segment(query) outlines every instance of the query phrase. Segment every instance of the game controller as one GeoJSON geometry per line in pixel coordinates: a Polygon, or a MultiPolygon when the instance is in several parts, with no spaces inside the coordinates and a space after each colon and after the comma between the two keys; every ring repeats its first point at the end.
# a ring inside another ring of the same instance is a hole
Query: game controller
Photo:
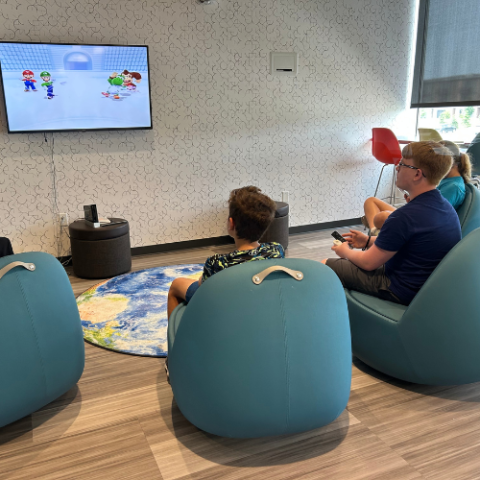
{"type": "Polygon", "coordinates": [[[342,245],[343,242],[337,239],[334,239],[333,244],[337,246],[342,245]]]}
{"type": "Polygon", "coordinates": [[[336,231],[335,231],[330,234],[335,238],[333,239],[337,240],[342,243],[347,241],[346,240],[346,239],[336,231]]]}

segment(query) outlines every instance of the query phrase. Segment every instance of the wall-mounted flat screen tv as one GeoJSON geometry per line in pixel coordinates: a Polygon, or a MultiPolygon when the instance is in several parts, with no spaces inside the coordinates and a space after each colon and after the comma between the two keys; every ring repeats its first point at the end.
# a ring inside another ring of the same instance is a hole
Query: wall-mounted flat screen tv
{"type": "Polygon", "coordinates": [[[126,46],[70,44],[16,43],[0,42],[0,56],[1,74],[9,133],[20,132],[38,132],[74,130],[135,129],[152,129],[151,103],[149,80],[148,46],[126,46]]]}

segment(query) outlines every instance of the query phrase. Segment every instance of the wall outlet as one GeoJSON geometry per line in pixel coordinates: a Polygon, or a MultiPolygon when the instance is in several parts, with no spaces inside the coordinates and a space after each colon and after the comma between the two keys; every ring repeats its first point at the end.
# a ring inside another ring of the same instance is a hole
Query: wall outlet
{"type": "Polygon", "coordinates": [[[287,203],[289,203],[289,191],[284,191],[280,192],[282,193],[282,202],[287,203]]]}
{"type": "Polygon", "coordinates": [[[66,213],[59,213],[58,215],[60,226],[67,226],[68,224],[68,214],[66,213]]]}

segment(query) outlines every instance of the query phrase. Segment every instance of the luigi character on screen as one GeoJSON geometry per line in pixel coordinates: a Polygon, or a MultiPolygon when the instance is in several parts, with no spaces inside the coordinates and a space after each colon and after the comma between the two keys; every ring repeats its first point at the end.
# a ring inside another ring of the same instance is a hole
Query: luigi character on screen
{"type": "Polygon", "coordinates": [[[44,83],[41,84],[42,87],[46,87],[47,91],[47,99],[52,99],[54,95],[53,92],[53,81],[49,72],[46,71],[42,71],[44,72],[41,72],[40,76],[44,82],[44,83]]]}

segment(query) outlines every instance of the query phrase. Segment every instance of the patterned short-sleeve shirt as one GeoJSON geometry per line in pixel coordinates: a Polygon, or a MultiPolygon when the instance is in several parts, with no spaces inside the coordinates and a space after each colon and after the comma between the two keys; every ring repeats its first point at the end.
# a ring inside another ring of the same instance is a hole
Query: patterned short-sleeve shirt
{"type": "Polygon", "coordinates": [[[204,281],[214,274],[229,267],[246,262],[270,259],[277,259],[285,257],[285,253],[281,244],[275,242],[259,244],[261,245],[255,249],[247,250],[236,250],[227,254],[216,254],[208,258],[205,263],[202,279],[202,283],[204,281]]]}

